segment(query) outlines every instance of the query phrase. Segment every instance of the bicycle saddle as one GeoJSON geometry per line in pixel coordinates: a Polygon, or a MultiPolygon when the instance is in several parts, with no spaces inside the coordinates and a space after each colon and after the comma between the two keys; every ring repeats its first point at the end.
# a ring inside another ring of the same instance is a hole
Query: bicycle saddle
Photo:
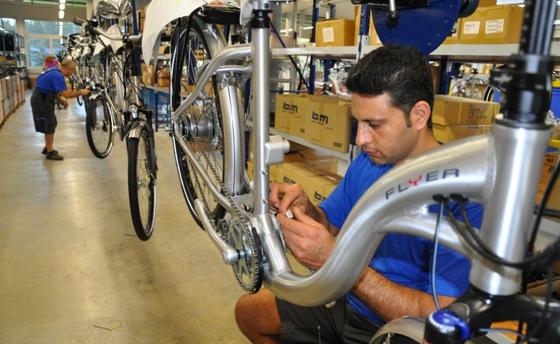
{"type": "Polygon", "coordinates": [[[240,11],[238,8],[226,7],[221,7],[203,6],[198,14],[198,15],[205,23],[214,24],[227,24],[234,25],[239,24],[240,20],[240,11]]]}

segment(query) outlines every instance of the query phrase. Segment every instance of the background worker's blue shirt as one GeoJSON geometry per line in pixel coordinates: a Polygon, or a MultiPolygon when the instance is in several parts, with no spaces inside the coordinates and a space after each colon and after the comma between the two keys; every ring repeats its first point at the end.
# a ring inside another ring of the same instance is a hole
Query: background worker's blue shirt
{"type": "Polygon", "coordinates": [[[66,90],[67,88],[64,76],[58,68],[54,67],[46,70],[37,78],[35,86],[40,92],[45,93],[58,93],[66,90]]]}
{"type": "MultiPolygon", "coordinates": [[[[433,241],[402,234],[387,234],[368,265],[386,278],[400,285],[428,293],[432,293],[432,285],[430,275],[430,265],[433,252],[433,241]]],[[[337,227],[341,228],[346,218],[357,201],[369,188],[375,182],[393,167],[392,165],[378,165],[362,152],[350,165],[344,178],[333,192],[321,205],[330,223],[337,227]]],[[[438,249],[436,272],[436,290],[439,295],[457,297],[463,294],[469,286],[468,278],[470,269],[470,261],[463,256],[440,245],[438,249]]],[[[351,292],[347,296],[347,300],[356,310],[379,326],[385,322],[351,292]]],[[[472,225],[479,228],[481,223],[483,210],[480,204],[470,203],[465,207],[472,225]]],[[[450,206],[456,218],[463,220],[459,208],[455,203],[450,206]]],[[[440,206],[436,204],[429,207],[430,212],[437,213],[440,206]]]]}

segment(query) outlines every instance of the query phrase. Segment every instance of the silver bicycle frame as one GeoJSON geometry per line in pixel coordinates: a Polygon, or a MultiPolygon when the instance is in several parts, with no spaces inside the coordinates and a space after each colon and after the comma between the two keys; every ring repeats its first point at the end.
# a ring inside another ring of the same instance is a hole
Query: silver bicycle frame
{"type": "MultiPolygon", "coordinates": [[[[192,94],[184,100],[173,115],[174,119],[192,103],[208,79],[218,70],[219,66],[232,59],[253,55],[253,104],[255,143],[254,216],[267,264],[265,270],[265,284],[280,298],[299,305],[312,306],[326,304],[344,295],[352,286],[372,258],[379,244],[387,233],[403,233],[432,240],[435,226],[434,215],[406,216],[408,210],[434,203],[432,196],[437,195],[461,194],[484,205],[484,218],[480,233],[483,240],[498,256],[511,261],[521,261],[524,257],[531,225],[533,205],[545,151],[550,137],[550,129],[534,129],[512,128],[498,122],[494,127],[493,133],[463,140],[437,148],[397,166],[372,185],[353,208],[337,237],[331,256],[321,268],[308,276],[296,275],[289,265],[280,239],[274,232],[271,217],[268,213],[268,166],[264,152],[269,136],[268,37],[266,29],[253,29],[253,46],[227,47],[208,64],[192,94]]],[[[478,289],[494,295],[512,295],[520,290],[521,270],[496,265],[472,253],[447,224],[443,223],[440,243],[470,257],[472,265],[469,280],[478,289]]],[[[227,207],[227,199],[205,178],[218,202],[227,207]]],[[[243,156],[233,156],[225,163],[241,167],[243,156]]],[[[238,112],[224,113],[224,121],[238,122],[238,112]]],[[[204,178],[205,172],[188,151],[188,157],[204,178]]],[[[224,129],[225,146],[239,133],[228,133],[224,129]]],[[[188,147],[179,134],[174,136],[186,152],[188,147]]],[[[224,245],[217,245],[225,253],[224,245]]]]}

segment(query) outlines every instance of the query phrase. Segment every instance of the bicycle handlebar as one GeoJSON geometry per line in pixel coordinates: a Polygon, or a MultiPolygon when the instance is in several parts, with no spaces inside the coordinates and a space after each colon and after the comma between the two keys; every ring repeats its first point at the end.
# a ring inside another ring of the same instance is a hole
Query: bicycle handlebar
{"type": "Polygon", "coordinates": [[[78,17],[74,17],[73,19],[73,23],[76,25],[81,26],[88,21],[86,20],[78,17]]]}

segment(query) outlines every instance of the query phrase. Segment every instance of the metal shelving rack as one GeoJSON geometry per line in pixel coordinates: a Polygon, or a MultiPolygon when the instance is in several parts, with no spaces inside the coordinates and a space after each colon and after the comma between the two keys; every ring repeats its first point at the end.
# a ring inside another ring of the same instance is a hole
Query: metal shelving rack
{"type": "MultiPolygon", "coordinates": [[[[453,44],[451,45],[442,45],[430,54],[433,57],[446,57],[453,60],[484,61],[502,61],[509,56],[518,52],[519,44],[453,44]]],[[[315,47],[293,48],[282,48],[272,49],[272,57],[283,57],[291,55],[305,55],[321,57],[355,59],[358,51],[357,46],[344,46],[340,47],[315,47]]],[[[552,45],[551,50],[551,54],[555,56],[560,56],[560,42],[555,41],[552,45]]],[[[363,48],[366,54],[379,47],[379,45],[368,45],[363,48]]]]}
{"type": "MultiPolygon", "coordinates": [[[[435,59],[444,58],[450,61],[491,62],[497,63],[506,61],[509,56],[518,52],[519,44],[455,44],[451,45],[442,45],[430,54],[435,59]]],[[[319,58],[329,58],[355,60],[358,52],[358,46],[343,46],[341,47],[314,47],[292,48],[279,48],[271,49],[271,54],[273,58],[286,58],[289,56],[311,56],[319,58]]],[[[309,142],[302,138],[294,136],[284,132],[271,128],[271,133],[281,136],[296,143],[315,149],[319,151],[336,157],[348,163],[350,162],[351,153],[340,153],[317,145],[309,142]]],[[[551,53],[553,56],[560,57],[560,42],[554,41],[551,47],[551,53]]],[[[379,45],[366,45],[364,48],[364,55],[381,46],[379,45]]],[[[550,145],[560,149],[560,140],[553,140],[550,145]]]]}

